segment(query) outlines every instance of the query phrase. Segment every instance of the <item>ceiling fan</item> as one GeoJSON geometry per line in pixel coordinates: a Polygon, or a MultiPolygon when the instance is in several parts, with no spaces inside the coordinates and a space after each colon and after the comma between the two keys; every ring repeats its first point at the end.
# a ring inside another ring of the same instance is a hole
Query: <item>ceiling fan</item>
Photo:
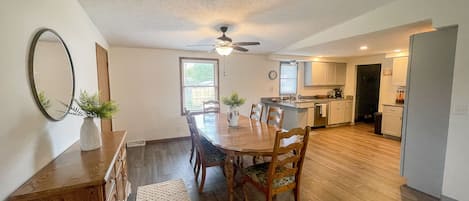
{"type": "MultiPolygon", "coordinates": [[[[260,45],[260,42],[233,42],[231,38],[225,35],[228,30],[228,26],[222,26],[221,25],[220,30],[222,32],[222,36],[218,37],[217,40],[216,44],[210,45],[201,45],[204,46],[213,46],[215,51],[219,54],[223,56],[226,56],[230,54],[234,50],[242,52],[248,52],[248,49],[247,49],[241,46],[249,46],[260,45]]],[[[197,46],[201,46],[199,45],[194,45],[197,46]]]]}

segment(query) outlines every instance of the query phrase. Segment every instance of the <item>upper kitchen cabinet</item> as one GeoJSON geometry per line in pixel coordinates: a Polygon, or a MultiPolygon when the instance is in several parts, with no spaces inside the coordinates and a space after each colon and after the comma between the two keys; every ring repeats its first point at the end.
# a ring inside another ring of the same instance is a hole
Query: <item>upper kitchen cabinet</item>
{"type": "Polygon", "coordinates": [[[346,69],[346,63],[337,63],[315,62],[305,62],[304,67],[304,86],[336,86],[345,85],[346,69]]]}
{"type": "Polygon", "coordinates": [[[393,59],[393,68],[392,81],[393,85],[400,86],[406,86],[407,75],[408,57],[398,57],[393,59]]]}

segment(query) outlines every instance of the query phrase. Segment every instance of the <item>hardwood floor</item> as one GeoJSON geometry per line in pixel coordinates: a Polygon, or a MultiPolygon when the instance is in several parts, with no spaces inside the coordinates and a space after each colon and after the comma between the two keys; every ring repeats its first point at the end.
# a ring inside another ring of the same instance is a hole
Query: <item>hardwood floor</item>
{"type": "MultiPolygon", "coordinates": [[[[411,189],[405,186],[405,179],[399,176],[400,160],[400,142],[374,135],[372,126],[365,124],[314,130],[315,134],[311,135],[302,175],[301,194],[302,200],[309,201],[334,201],[338,200],[363,201],[394,201],[398,200],[407,201],[425,200],[432,201],[437,199],[411,189]]],[[[135,201],[137,186],[145,185],[179,178],[183,179],[193,201],[226,201],[226,183],[221,169],[216,167],[208,169],[207,178],[203,194],[197,193],[197,186],[189,159],[190,139],[177,141],[149,144],[145,147],[128,149],[129,180],[132,184],[132,193],[129,200],[135,201]]],[[[250,200],[262,200],[262,195],[253,188],[248,188],[253,190],[249,193],[250,200]]],[[[235,200],[243,200],[241,185],[236,185],[235,194],[235,200]]],[[[286,193],[278,196],[276,200],[293,200],[292,193],[286,193]]],[[[246,157],[245,164],[249,164],[250,158],[246,157]]]]}

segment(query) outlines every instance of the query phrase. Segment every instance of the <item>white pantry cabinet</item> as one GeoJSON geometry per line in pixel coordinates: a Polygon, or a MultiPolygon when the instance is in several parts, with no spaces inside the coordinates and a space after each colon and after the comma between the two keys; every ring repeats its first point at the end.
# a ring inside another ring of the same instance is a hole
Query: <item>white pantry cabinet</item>
{"type": "Polygon", "coordinates": [[[382,133],[386,135],[389,135],[397,137],[401,137],[402,124],[403,106],[385,105],[383,106],[382,125],[382,133]]]}
{"type": "Polygon", "coordinates": [[[332,125],[336,124],[347,123],[352,121],[352,100],[332,100],[334,101],[330,101],[329,106],[328,125],[332,125]]]}
{"type": "Polygon", "coordinates": [[[408,57],[398,57],[393,59],[393,66],[392,81],[393,85],[400,86],[406,86],[407,75],[408,61],[408,57]]]}

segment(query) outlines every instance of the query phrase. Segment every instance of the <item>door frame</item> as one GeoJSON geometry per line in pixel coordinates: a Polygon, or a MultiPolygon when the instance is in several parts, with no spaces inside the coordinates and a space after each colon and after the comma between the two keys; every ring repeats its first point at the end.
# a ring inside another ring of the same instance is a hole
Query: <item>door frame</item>
{"type": "Polygon", "coordinates": [[[379,79],[378,94],[377,113],[379,110],[379,108],[381,96],[381,84],[383,64],[381,63],[372,63],[368,64],[356,64],[355,67],[355,101],[353,113],[353,121],[356,122],[357,122],[358,108],[359,101],[358,96],[358,70],[359,66],[377,65],[381,66],[378,68],[380,68],[379,79]]]}
{"type": "MultiPolygon", "coordinates": [[[[109,55],[107,49],[102,46],[96,42],[95,44],[96,56],[97,74],[98,90],[100,94],[99,98],[101,102],[102,101],[110,101],[111,99],[110,83],[109,68],[109,55]],[[100,73],[99,68],[100,70],[100,64],[98,55],[99,53],[99,49],[104,50],[104,51],[106,55],[106,66],[105,66],[107,73],[107,87],[104,88],[104,91],[102,88],[99,81],[100,79],[100,73]],[[109,95],[109,100],[103,100],[101,94],[106,91],[109,95]]],[[[103,123],[107,121],[109,122],[110,126],[110,131],[113,131],[113,126],[112,119],[101,119],[101,132],[108,132],[103,129],[103,123]]]]}

